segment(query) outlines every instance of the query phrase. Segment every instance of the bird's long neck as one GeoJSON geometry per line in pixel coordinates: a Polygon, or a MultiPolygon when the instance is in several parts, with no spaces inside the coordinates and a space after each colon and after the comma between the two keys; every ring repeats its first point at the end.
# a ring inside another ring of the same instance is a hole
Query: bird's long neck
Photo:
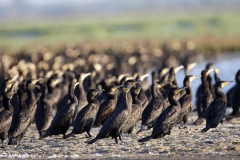
{"type": "Polygon", "coordinates": [[[25,110],[23,111],[27,110],[26,104],[25,103],[23,99],[23,94],[18,94],[20,106],[20,110],[25,110]]]}
{"type": "Polygon", "coordinates": [[[80,97],[86,97],[86,95],[85,91],[83,87],[83,79],[82,81],[80,77],[79,84],[79,93],[80,97]]]}
{"type": "Polygon", "coordinates": [[[48,91],[45,84],[40,84],[41,86],[41,92],[42,94],[40,98],[42,102],[43,101],[46,99],[46,94],[47,96],[48,91]]]}
{"type": "Polygon", "coordinates": [[[35,101],[35,94],[33,92],[33,87],[32,89],[31,84],[28,84],[27,86],[27,90],[26,90],[28,97],[30,100],[31,101],[35,101]]]}
{"type": "Polygon", "coordinates": [[[76,103],[77,101],[77,97],[75,95],[74,91],[74,87],[70,88],[69,92],[68,96],[69,94],[69,99],[71,102],[72,103],[76,103]]]}
{"type": "Polygon", "coordinates": [[[93,96],[89,96],[88,94],[87,99],[88,103],[92,103],[99,104],[99,101],[93,96]]]}
{"type": "Polygon", "coordinates": [[[227,101],[226,95],[221,91],[221,87],[216,87],[215,90],[216,96],[219,98],[224,99],[222,100],[227,101]]]}
{"type": "Polygon", "coordinates": [[[117,97],[114,93],[108,92],[107,94],[107,98],[110,100],[117,99],[117,97]]]}
{"type": "Polygon", "coordinates": [[[177,106],[181,106],[180,105],[179,101],[175,99],[175,95],[173,95],[169,94],[168,97],[168,99],[171,105],[177,106]]]}
{"type": "Polygon", "coordinates": [[[140,108],[141,106],[142,105],[140,100],[138,99],[138,95],[136,94],[134,94],[132,98],[133,100],[133,104],[137,104],[140,108]]]}
{"type": "Polygon", "coordinates": [[[9,111],[13,112],[13,107],[10,102],[10,99],[5,95],[4,94],[3,101],[3,105],[5,110],[9,110],[9,111]]]}
{"type": "Polygon", "coordinates": [[[188,88],[184,89],[186,90],[186,94],[191,95],[192,95],[192,90],[190,84],[190,82],[188,81],[184,83],[184,86],[188,88]]]}
{"type": "Polygon", "coordinates": [[[201,78],[203,90],[209,91],[209,83],[208,85],[207,77],[206,76],[202,76],[201,78]]]}

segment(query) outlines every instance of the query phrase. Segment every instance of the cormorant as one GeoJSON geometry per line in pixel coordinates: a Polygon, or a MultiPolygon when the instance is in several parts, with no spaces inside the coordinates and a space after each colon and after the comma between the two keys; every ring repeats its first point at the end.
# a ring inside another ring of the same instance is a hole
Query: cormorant
{"type": "Polygon", "coordinates": [[[73,129],[71,133],[64,137],[65,138],[67,138],[75,134],[80,134],[86,132],[88,136],[88,137],[92,137],[90,133],[90,131],[94,122],[96,118],[97,113],[100,105],[98,101],[95,97],[98,93],[102,92],[102,90],[92,89],[90,89],[87,94],[87,98],[88,104],[83,108],[79,112],[75,120],[73,125],[73,129]]]}
{"type": "Polygon", "coordinates": [[[163,137],[168,134],[169,136],[171,132],[171,130],[177,122],[181,111],[181,107],[180,103],[176,100],[174,96],[182,90],[186,88],[185,87],[181,89],[176,87],[172,88],[171,88],[169,92],[168,98],[171,105],[166,108],[160,115],[157,119],[154,125],[153,130],[151,135],[146,137],[139,140],[137,141],[141,142],[145,142],[150,140],[151,139],[155,139],[163,137]]]}
{"type": "Polygon", "coordinates": [[[207,78],[207,77],[212,70],[213,72],[213,69],[206,69],[201,72],[201,79],[202,83],[201,88],[202,86],[201,90],[202,92],[198,94],[197,100],[196,107],[198,115],[198,119],[193,123],[196,125],[198,125],[202,123],[203,121],[204,118],[205,120],[206,111],[208,107],[213,100],[213,97],[209,89],[207,78]]]}
{"type": "Polygon", "coordinates": [[[104,124],[104,123],[108,117],[113,111],[115,108],[117,104],[117,99],[118,99],[116,95],[114,93],[118,88],[122,87],[121,85],[119,86],[109,86],[106,90],[107,101],[106,99],[100,106],[97,114],[96,119],[94,123],[94,127],[98,127],[104,124]]]}
{"type": "Polygon", "coordinates": [[[227,102],[226,95],[220,90],[230,82],[234,82],[232,81],[218,81],[216,85],[216,96],[217,96],[212,102],[207,109],[206,116],[206,127],[200,132],[206,132],[211,128],[216,128],[220,122],[222,122],[223,119],[225,115],[227,106],[227,102]]]}
{"type": "Polygon", "coordinates": [[[138,98],[138,94],[141,92],[142,88],[138,86],[137,86],[133,88],[133,92],[132,97],[133,98],[132,111],[130,117],[130,119],[125,123],[127,124],[124,124],[122,131],[122,133],[128,133],[128,134],[132,133],[133,130],[135,125],[140,118],[141,118],[142,110],[142,104],[140,100],[138,98]]]}
{"type": "Polygon", "coordinates": [[[46,85],[43,83],[38,83],[40,87],[41,92],[42,94],[37,104],[37,107],[35,115],[35,120],[36,126],[38,130],[39,134],[39,139],[42,139],[42,136],[45,135],[46,131],[49,127],[50,126],[53,119],[53,110],[51,106],[50,106],[46,100],[47,90],[48,92],[46,85]]]}
{"type": "Polygon", "coordinates": [[[17,92],[19,99],[20,105],[19,105],[20,107],[18,111],[14,116],[12,120],[11,126],[8,132],[8,138],[9,140],[8,145],[20,145],[20,141],[23,139],[24,135],[26,132],[29,125],[30,121],[29,111],[23,99],[24,92],[20,89],[18,89],[17,92]]]}
{"type": "MultiPolygon", "coordinates": [[[[141,107],[142,105],[142,110],[144,110],[148,104],[149,102],[145,92],[143,89],[141,89],[139,94],[137,96],[139,97],[137,97],[140,101],[142,103],[141,107]]],[[[143,75],[138,75],[136,79],[137,81],[141,81],[142,82],[148,75],[149,77],[149,74],[145,74],[143,75]]],[[[142,84],[138,83],[135,85],[142,88],[142,84]]]]}
{"type": "Polygon", "coordinates": [[[102,127],[100,131],[96,137],[88,142],[88,144],[91,144],[95,142],[100,139],[110,136],[115,139],[115,142],[118,143],[117,137],[118,139],[118,136],[121,141],[122,128],[126,122],[127,122],[130,117],[132,110],[132,98],[130,92],[129,92],[131,88],[132,87],[136,85],[134,84],[139,83],[133,80],[130,80],[126,81],[124,86],[123,87],[123,91],[121,94],[119,101],[119,105],[117,105],[115,109],[105,122],[102,127]]]}
{"type": "Polygon", "coordinates": [[[194,80],[196,78],[200,78],[201,76],[202,75],[197,76],[187,75],[184,79],[183,84],[185,88],[186,86],[185,92],[186,94],[182,96],[179,100],[179,102],[181,106],[181,114],[180,112],[178,123],[184,122],[184,127],[186,123],[188,118],[188,112],[190,112],[192,108],[192,100],[193,96],[192,91],[190,84],[190,82],[194,80]]]}
{"type": "Polygon", "coordinates": [[[239,99],[240,95],[240,71],[239,69],[235,77],[236,85],[236,86],[232,95],[232,100],[231,98],[232,102],[232,108],[233,110],[231,114],[233,117],[239,117],[240,115],[239,109],[240,107],[240,97],[239,99]]]}
{"type": "Polygon", "coordinates": [[[10,128],[12,120],[13,114],[13,107],[10,102],[10,100],[12,97],[14,93],[13,90],[8,91],[7,93],[3,95],[3,107],[4,107],[2,111],[0,113],[0,138],[2,143],[2,147],[4,147],[4,141],[6,138],[6,136],[10,128]]]}
{"type": "Polygon", "coordinates": [[[143,110],[142,114],[142,118],[141,127],[137,134],[141,132],[147,127],[148,127],[148,129],[153,127],[154,123],[156,119],[162,112],[167,107],[164,99],[159,89],[168,83],[161,83],[159,84],[155,83],[151,85],[152,98],[151,100],[145,109],[143,110]]]}
{"type": "MultiPolygon", "coordinates": [[[[184,68],[184,67],[185,66],[181,65],[177,67],[171,67],[169,71],[169,76],[171,76],[176,77],[176,73],[180,70],[184,68]]],[[[177,83],[176,79],[173,80],[173,85],[178,86],[177,83]]]]}
{"type": "Polygon", "coordinates": [[[68,87],[69,97],[70,103],[69,103],[64,107],[58,111],[56,115],[52,121],[51,125],[50,126],[47,130],[45,135],[43,135],[43,138],[54,135],[63,134],[63,138],[64,137],[66,132],[67,132],[69,128],[72,123],[73,118],[75,109],[76,105],[77,107],[78,102],[74,92],[75,87],[80,83],[78,82],[71,82],[68,87]]]}
{"type": "Polygon", "coordinates": [[[28,96],[26,100],[25,99],[25,103],[29,111],[30,119],[29,127],[34,121],[34,118],[37,106],[37,103],[35,95],[33,91],[34,87],[39,87],[35,84],[41,80],[41,77],[40,79],[32,80],[34,79],[29,79],[26,83],[26,91],[28,96]]]}
{"type": "Polygon", "coordinates": [[[75,109],[73,120],[75,120],[76,117],[80,110],[88,104],[87,97],[86,98],[86,93],[83,86],[83,82],[85,78],[91,75],[91,73],[81,73],[79,77],[79,82],[78,80],[79,84],[77,89],[76,87],[76,95],[78,100],[78,104],[75,109]]]}

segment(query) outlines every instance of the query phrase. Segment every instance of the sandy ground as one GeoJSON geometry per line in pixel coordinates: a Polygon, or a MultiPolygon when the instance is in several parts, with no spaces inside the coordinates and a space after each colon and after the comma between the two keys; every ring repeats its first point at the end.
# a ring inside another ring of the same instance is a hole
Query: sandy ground
{"type": "MultiPolygon", "coordinates": [[[[139,122],[132,135],[122,135],[123,141],[119,144],[115,144],[114,140],[110,138],[97,141],[95,144],[89,145],[84,143],[90,139],[86,138],[85,133],[65,140],[61,139],[62,136],[54,136],[46,138],[42,141],[38,139],[38,135],[35,128],[35,124],[31,126],[29,130],[26,134],[21,144],[18,148],[7,146],[7,148],[0,149],[0,159],[17,158],[61,158],[65,159],[74,158],[94,158],[99,159],[104,158],[111,159],[120,158],[129,159],[127,158],[136,159],[164,159],[168,158],[172,159],[193,158],[198,158],[207,159],[215,158],[219,159],[224,158],[240,158],[240,119],[235,119],[229,122],[225,122],[219,125],[217,129],[212,129],[204,134],[200,132],[204,125],[196,126],[190,125],[197,118],[196,113],[191,113],[189,116],[189,122],[187,125],[187,129],[179,129],[176,125],[170,134],[161,139],[157,139],[144,143],[139,143],[137,139],[150,135],[151,131],[145,131],[138,135],[135,134],[141,124],[139,122]]],[[[93,128],[91,132],[94,137],[97,134],[100,128],[93,128]]]]}

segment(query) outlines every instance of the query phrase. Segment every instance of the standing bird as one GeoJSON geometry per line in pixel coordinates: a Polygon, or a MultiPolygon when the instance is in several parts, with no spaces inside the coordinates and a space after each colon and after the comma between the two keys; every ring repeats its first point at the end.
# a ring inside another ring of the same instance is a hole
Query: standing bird
{"type": "Polygon", "coordinates": [[[213,69],[208,70],[208,69],[201,71],[201,79],[202,83],[201,87],[201,94],[200,92],[197,98],[197,100],[196,107],[198,115],[198,119],[192,124],[197,125],[198,125],[202,124],[203,120],[204,118],[205,120],[206,112],[206,111],[208,107],[213,100],[213,97],[210,91],[209,86],[207,79],[207,75],[208,77],[209,73],[213,71],[213,69]]]}
{"type": "Polygon", "coordinates": [[[184,79],[183,83],[184,87],[186,87],[185,95],[182,96],[179,100],[179,102],[181,106],[181,114],[180,112],[178,123],[184,122],[184,129],[188,118],[188,112],[190,112],[192,108],[192,101],[193,97],[192,90],[190,84],[190,82],[194,80],[196,78],[200,78],[201,76],[202,75],[197,76],[187,75],[184,79]]]}
{"type": "Polygon", "coordinates": [[[86,96],[86,93],[83,86],[83,82],[85,79],[87,77],[91,75],[91,73],[81,73],[79,79],[79,84],[77,89],[76,87],[76,94],[78,101],[78,105],[76,106],[73,120],[75,120],[76,117],[79,111],[88,104],[86,96]]]}
{"type": "Polygon", "coordinates": [[[47,130],[45,135],[42,136],[43,138],[54,135],[63,134],[63,137],[65,137],[65,133],[67,132],[69,128],[72,123],[73,118],[75,109],[76,105],[77,107],[78,102],[74,92],[74,90],[79,83],[80,82],[71,82],[68,87],[68,92],[70,103],[69,103],[64,107],[59,110],[53,120],[50,126],[47,130]]]}
{"type": "Polygon", "coordinates": [[[159,83],[155,83],[151,85],[152,98],[151,100],[145,109],[143,110],[141,120],[142,118],[141,127],[137,133],[137,134],[145,130],[146,126],[149,129],[153,127],[156,119],[158,119],[157,118],[167,106],[166,107],[165,101],[159,89],[168,83],[164,83],[158,84],[159,83]]]}
{"type": "Polygon", "coordinates": [[[130,117],[132,110],[132,97],[129,91],[130,91],[131,87],[135,86],[135,85],[137,82],[133,80],[129,80],[124,83],[127,84],[123,86],[123,91],[120,96],[119,101],[119,105],[116,106],[116,108],[108,118],[103,125],[100,131],[96,137],[88,142],[88,144],[91,144],[95,142],[100,139],[110,136],[115,139],[115,142],[118,143],[117,137],[118,139],[118,136],[121,141],[122,128],[126,122],[127,122],[130,117]]]}
{"type": "Polygon", "coordinates": [[[12,120],[13,114],[13,107],[10,102],[11,99],[14,93],[13,94],[13,90],[11,90],[4,95],[3,96],[3,109],[0,113],[0,138],[2,143],[2,147],[4,147],[4,141],[6,138],[6,136],[10,128],[12,120]]]}
{"type": "Polygon", "coordinates": [[[134,87],[133,90],[132,99],[133,97],[132,111],[130,117],[130,118],[123,127],[122,132],[124,133],[128,133],[128,134],[132,133],[133,130],[135,125],[141,117],[142,111],[142,104],[140,100],[138,99],[138,95],[139,95],[142,89],[141,87],[134,87]]]}
{"type": "MultiPolygon", "coordinates": [[[[148,98],[146,95],[145,91],[142,89],[141,89],[139,94],[137,96],[139,97],[137,97],[140,101],[142,103],[141,107],[142,105],[142,110],[146,108],[147,104],[149,103],[148,98]]],[[[149,74],[145,74],[143,75],[138,75],[136,79],[137,81],[141,81],[142,82],[145,78],[149,76],[149,74]]],[[[137,84],[135,85],[142,88],[142,85],[139,83],[137,84]]]]}
{"type": "Polygon", "coordinates": [[[239,117],[240,115],[239,108],[240,110],[240,97],[239,99],[240,95],[240,71],[239,69],[235,77],[236,84],[237,83],[232,95],[232,100],[231,98],[232,102],[232,108],[233,110],[231,114],[233,117],[239,117]]]}
{"type": "Polygon", "coordinates": [[[51,106],[50,106],[46,100],[47,90],[47,88],[45,84],[43,83],[39,83],[40,89],[42,94],[37,104],[37,107],[35,115],[35,120],[36,126],[38,130],[39,134],[39,139],[40,139],[44,138],[41,136],[45,135],[46,131],[49,127],[50,126],[53,119],[53,110],[51,106]]]}
{"type": "Polygon", "coordinates": [[[94,124],[95,127],[99,127],[104,124],[104,123],[108,117],[114,110],[116,108],[117,102],[117,97],[114,93],[118,88],[122,87],[121,85],[119,86],[109,86],[106,90],[106,92],[107,100],[106,100],[100,105],[94,124]]]}
{"type": "Polygon", "coordinates": [[[90,89],[87,94],[87,99],[88,103],[78,114],[75,120],[73,125],[73,129],[71,133],[63,138],[67,138],[75,134],[80,134],[84,132],[86,132],[90,138],[91,136],[90,131],[94,122],[96,118],[97,113],[100,105],[98,101],[95,97],[95,96],[101,92],[102,92],[101,90],[91,89],[90,89]]]}
{"type": "MultiPolygon", "coordinates": [[[[176,77],[177,72],[185,67],[182,65],[181,65],[177,67],[171,67],[169,71],[169,76],[176,77]]],[[[177,83],[176,79],[173,80],[173,85],[178,86],[177,83]]]]}
{"type": "Polygon", "coordinates": [[[226,96],[221,90],[222,88],[232,81],[218,81],[216,85],[216,96],[217,96],[212,102],[207,109],[206,116],[206,127],[200,132],[206,132],[211,128],[216,128],[220,122],[222,122],[223,119],[225,115],[227,106],[227,102],[226,96]]]}
{"type": "Polygon", "coordinates": [[[18,111],[14,116],[12,121],[11,126],[9,130],[8,135],[9,140],[8,145],[20,145],[20,141],[23,139],[24,135],[26,132],[29,125],[30,121],[29,111],[23,99],[24,92],[20,89],[18,89],[17,92],[19,98],[20,106],[20,107],[18,111]]]}
{"type": "Polygon", "coordinates": [[[146,137],[139,140],[137,141],[141,142],[145,142],[150,140],[151,139],[155,139],[163,137],[168,134],[169,136],[171,132],[171,130],[177,122],[181,111],[181,107],[180,103],[176,100],[174,96],[182,90],[186,88],[185,87],[181,89],[176,87],[173,88],[171,88],[169,92],[168,98],[171,105],[166,108],[160,115],[157,119],[155,124],[154,125],[153,130],[151,135],[146,137]]]}
{"type": "Polygon", "coordinates": [[[40,81],[41,79],[34,80],[30,79],[26,82],[26,91],[28,96],[26,100],[25,99],[25,103],[29,111],[30,119],[29,127],[34,121],[34,116],[36,111],[37,105],[37,103],[35,95],[33,91],[34,87],[39,87],[35,85],[37,84],[36,83],[40,81]]]}

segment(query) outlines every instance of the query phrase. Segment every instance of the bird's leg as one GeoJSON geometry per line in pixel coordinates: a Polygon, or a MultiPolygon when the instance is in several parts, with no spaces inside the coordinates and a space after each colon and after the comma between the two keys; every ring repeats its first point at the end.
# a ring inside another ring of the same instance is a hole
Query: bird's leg
{"type": "Polygon", "coordinates": [[[4,144],[4,140],[1,140],[2,144],[2,147],[0,148],[5,148],[4,144]]]}
{"type": "Polygon", "coordinates": [[[118,141],[116,136],[115,139],[116,144],[118,144],[118,141]]]}
{"type": "Polygon", "coordinates": [[[89,131],[86,131],[86,134],[87,132],[86,138],[91,138],[92,136],[89,131]]]}
{"type": "Polygon", "coordinates": [[[122,141],[121,135],[119,135],[119,140],[122,141]]]}

